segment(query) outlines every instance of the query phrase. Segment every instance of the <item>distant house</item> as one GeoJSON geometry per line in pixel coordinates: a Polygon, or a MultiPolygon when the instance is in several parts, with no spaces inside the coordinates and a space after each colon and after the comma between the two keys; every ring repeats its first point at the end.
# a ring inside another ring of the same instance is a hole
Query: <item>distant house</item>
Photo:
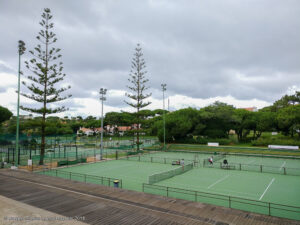
{"type": "Polygon", "coordinates": [[[257,107],[249,107],[245,108],[241,108],[246,110],[248,111],[255,112],[259,111],[258,110],[257,107]]]}
{"type": "Polygon", "coordinates": [[[119,133],[120,136],[123,136],[125,132],[130,131],[131,130],[131,126],[121,126],[117,127],[117,129],[119,133]]]}
{"type": "Polygon", "coordinates": [[[89,136],[94,134],[94,131],[92,129],[83,127],[79,127],[81,128],[77,131],[77,135],[83,134],[89,136]]]}
{"type": "Polygon", "coordinates": [[[91,128],[79,127],[81,128],[77,131],[77,135],[82,134],[89,136],[95,134],[93,133],[97,134],[101,133],[102,128],[91,128]]]}
{"type": "Polygon", "coordinates": [[[131,127],[133,129],[138,129],[139,126],[139,130],[141,128],[141,124],[132,124],[131,127]]]}
{"type": "Polygon", "coordinates": [[[105,129],[107,133],[107,134],[112,135],[114,135],[116,127],[118,126],[116,125],[107,125],[105,128],[105,129]]]}

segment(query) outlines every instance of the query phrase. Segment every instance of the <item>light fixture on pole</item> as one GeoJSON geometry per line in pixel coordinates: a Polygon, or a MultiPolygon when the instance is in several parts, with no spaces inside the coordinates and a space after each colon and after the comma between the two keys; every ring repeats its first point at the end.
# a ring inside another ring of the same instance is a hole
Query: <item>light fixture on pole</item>
{"type": "Polygon", "coordinates": [[[165,100],[164,93],[166,90],[166,84],[161,84],[162,89],[163,93],[163,124],[164,128],[163,126],[164,136],[164,143],[163,148],[165,151],[165,100]]]}
{"type": "Polygon", "coordinates": [[[21,65],[21,55],[23,55],[25,51],[26,50],[24,41],[20,40],[19,39],[18,46],[19,61],[18,72],[18,90],[17,95],[18,93],[17,106],[17,118],[16,135],[16,156],[15,165],[17,168],[19,161],[19,117],[20,93],[20,83],[21,65]]]}
{"type": "Polygon", "coordinates": [[[102,106],[101,113],[101,140],[100,147],[101,151],[100,156],[100,160],[104,159],[103,158],[103,103],[106,99],[105,94],[106,96],[107,89],[101,88],[100,89],[100,98],[102,106]]]}

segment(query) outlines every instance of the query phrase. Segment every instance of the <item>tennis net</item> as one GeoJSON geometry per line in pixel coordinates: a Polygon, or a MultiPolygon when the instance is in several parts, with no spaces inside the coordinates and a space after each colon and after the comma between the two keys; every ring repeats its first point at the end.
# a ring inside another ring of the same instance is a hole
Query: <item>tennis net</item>
{"type": "Polygon", "coordinates": [[[193,169],[193,163],[190,163],[186,165],[184,165],[184,167],[181,167],[181,166],[174,169],[158,173],[150,175],[148,179],[148,184],[153,184],[160,181],[171,178],[171,177],[182,174],[192,169],[193,169]]]}

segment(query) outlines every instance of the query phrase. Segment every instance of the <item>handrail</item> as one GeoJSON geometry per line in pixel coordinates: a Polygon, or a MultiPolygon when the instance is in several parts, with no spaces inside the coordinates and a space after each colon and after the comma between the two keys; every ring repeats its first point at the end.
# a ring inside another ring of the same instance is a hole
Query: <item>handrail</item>
{"type": "MultiPolygon", "coordinates": [[[[171,193],[183,194],[191,196],[193,196],[194,201],[198,201],[198,197],[203,197],[211,199],[215,199],[225,201],[228,203],[228,207],[231,208],[235,208],[239,209],[239,207],[232,207],[232,203],[240,203],[245,205],[249,205],[261,207],[268,209],[268,215],[281,216],[282,218],[282,215],[276,215],[278,214],[272,212],[272,210],[279,210],[289,212],[297,213],[297,217],[296,219],[300,220],[300,207],[275,203],[261,201],[250,199],[232,196],[212,193],[203,192],[199,191],[185,189],[165,186],[143,183],[142,190],[147,193],[145,189],[149,188],[149,189],[164,191],[168,192],[167,193],[162,195],[170,196],[171,193]]],[[[183,196],[182,199],[185,199],[183,196]]],[[[190,198],[186,199],[190,200],[190,198]]],[[[286,217],[289,218],[291,217],[286,217]]],[[[296,218],[291,218],[294,219],[296,218]]]]}

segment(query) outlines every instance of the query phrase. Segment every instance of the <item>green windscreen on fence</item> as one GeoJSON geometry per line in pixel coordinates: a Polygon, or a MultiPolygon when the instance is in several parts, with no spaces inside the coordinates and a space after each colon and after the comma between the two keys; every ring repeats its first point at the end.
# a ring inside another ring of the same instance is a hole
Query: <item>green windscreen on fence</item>
{"type": "Polygon", "coordinates": [[[296,220],[300,220],[300,207],[295,206],[291,206],[273,203],[254,200],[243,198],[224,195],[217,194],[184,189],[170,187],[164,186],[147,184],[143,184],[143,192],[153,194],[176,198],[205,203],[243,210],[267,215],[287,218],[296,220]]]}
{"type": "Polygon", "coordinates": [[[160,181],[171,178],[171,177],[182,174],[192,169],[193,169],[193,164],[191,163],[184,166],[175,168],[175,169],[170,170],[154,174],[149,176],[148,180],[148,184],[153,184],[160,181]]]}

